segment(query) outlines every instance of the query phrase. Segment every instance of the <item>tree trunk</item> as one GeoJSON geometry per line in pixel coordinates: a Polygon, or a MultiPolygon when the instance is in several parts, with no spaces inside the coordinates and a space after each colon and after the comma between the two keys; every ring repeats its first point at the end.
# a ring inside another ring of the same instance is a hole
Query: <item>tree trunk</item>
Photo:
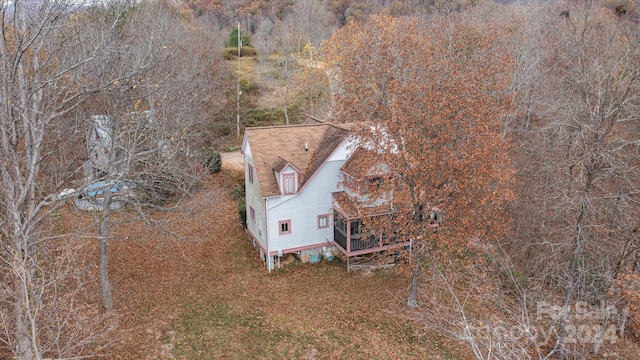
{"type": "MultiPolygon", "coordinates": [[[[30,302],[31,297],[28,290],[28,284],[25,282],[30,278],[27,274],[22,274],[16,278],[15,293],[19,300],[15,302],[16,308],[16,329],[17,341],[16,352],[19,359],[31,360],[37,358],[32,345],[32,336],[31,332],[33,328],[30,324],[28,313],[29,311],[31,300],[30,302]]],[[[29,271],[23,267],[20,267],[20,270],[29,271]]]]}
{"type": "Polygon", "coordinates": [[[108,262],[108,238],[101,238],[100,241],[101,245],[100,260],[100,274],[102,291],[103,305],[105,310],[110,310],[113,306],[113,302],[110,285],[107,262],[108,262]]]}
{"type": "Polygon", "coordinates": [[[285,91],[283,103],[283,110],[285,118],[285,124],[288,125],[289,125],[288,109],[288,98],[289,86],[288,81],[287,84],[285,86],[285,91]]]}
{"type": "Polygon", "coordinates": [[[419,265],[416,265],[413,272],[412,279],[410,286],[409,295],[408,299],[407,304],[410,308],[418,308],[417,293],[418,295],[418,280],[417,280],[419,272],[419,265]]]}
{"type": "MultiPolygon", "coordinates": [[[[113,308],[113,301],[108,272],[108,251],[109,229],[109,222],[111,199],[110,185],[105,188],[105,194],[100,225],[100,232],[99,236],[100,242],[100,274],[103,303],[103,308],[108,311],[113,308]]],[[[107,180],[107,186],[109,183],[107,180]]]]}
{"type": "MultiPolygon", "coordinates": [[[[36,284],[36,267],[33,263],[33,254],[34,248],[31,234],[24,234],[14,230],[14,248],[9,256],[13,257],[12,274],[14,277],[15,305],[16,337],[16,344],[15,351],[18,358],[30,360],[35,359],[40,359],[38,348],[37,338],[39,329],[35,321],[35,315],[39,309],[40,304],[36,284]]],[[[14,228],[19,229],[23,228],[23,224],[16,220],[14,223],[14,228]]]]}
{"type": "Polygon", "coordinates": [[[282,74],[285,80],[284,88],[283,103],[283,111],[285,119],[285,125],[289,125],[288,107],[288,103],[289,89],[291,81],[292,74],[291,55],[288,55],[283,58],[282,63],[283,68],[282,70],[282,74]]]}

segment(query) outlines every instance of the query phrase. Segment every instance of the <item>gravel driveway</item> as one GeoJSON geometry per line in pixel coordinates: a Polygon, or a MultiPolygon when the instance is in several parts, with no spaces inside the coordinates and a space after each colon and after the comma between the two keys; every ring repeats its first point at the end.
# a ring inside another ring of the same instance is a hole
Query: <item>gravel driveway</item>
{"type": "Polygon", "coordinates": [[[244,155],[239,152],[241,151],[236,151],[232,152],[225,152],[221,153],[222,166],[226,168],[242,170],[244,169],[244,155]]]}

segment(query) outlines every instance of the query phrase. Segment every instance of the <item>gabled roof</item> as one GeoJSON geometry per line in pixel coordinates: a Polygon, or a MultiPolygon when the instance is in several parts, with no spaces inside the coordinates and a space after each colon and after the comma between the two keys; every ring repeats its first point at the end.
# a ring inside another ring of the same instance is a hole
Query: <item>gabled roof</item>
{"type": "Polygon", "coordinates": [[[388,172],[388,166],[384,163],[380,161],[378,163],[372,164],[369,159],[375,158],[375,154],[370,150],[368,150],[362,147],[358,147],[353,152],[349,158],[341,168],[341,171],[350,176],[357,179],[361,179],[370,176],[378,176],[383,175],[388,172]]]}
{"type": "Polygon", "coordinates": [[[278,196],[280,192],[273,171],[279,172],[289,163],[301,172],[298,176],[298,189],[301,189],[310,178],[322,165],[339,144],[352,132],[353,124],[343,124],[321,123],[316,122],[308,124],[252,128],[245,128],[245,140],[249,142],[257,176],[263,197],[278,196]]]}
{"type": "Polygon", "coordinates": [[[299,172],[299,169],[292,164],[288,161],[279,156],[277,156],[273,163],[272,168],[275,172],[279,173],[286,168],[290,164],[294,167],[295,171],[299,172]]]}
{"type": "Polygon", "coordinates": [[[354,178],[361,178],[368,174],[367,173],[363,159],[367,156],[369,152],[361,147],[357,147],[353,152],[348,160],[344,164],[341,169],[345,174],[349,175],[354,178]]]}
{"type": "Polygon", "coordinates": [[[338,125],[327,124],[328,125],[316,152],[306,168],[305,169],[305,175],[311,176],[321,167],[324,162],[352,130],[351,124],[342,124],[338,125]]]}
{"type": "Polygon", "coordinates": [[[372,206],[366,206],[359,202],[358,198],[350,195],[345,192],[336,192],[332,194],[334,202],[334,206],[340,210],[340,213],[348,219],[354,219],[361,218],[364,216],[374,216],[394,213],[395,211],[393,202],[387,202],[372,206]]]}

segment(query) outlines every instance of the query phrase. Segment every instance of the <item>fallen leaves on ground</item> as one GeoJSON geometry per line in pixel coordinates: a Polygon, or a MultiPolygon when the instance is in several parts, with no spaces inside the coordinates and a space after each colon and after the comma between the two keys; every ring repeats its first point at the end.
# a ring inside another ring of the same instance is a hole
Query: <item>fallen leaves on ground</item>
{"type": "MultiPolygon", "coordinates": [[[[231,183],[238,177],[223,173],[209,177],[203,187],[181,206],[185,211],[152,214],[162,227],[151,227],[127,213],[116,214],[110,247],[109,269],[115,303],[114,311],[120,316],[120,337],[111,359],[219,359],[272,358],[332,359],[350,358],[441,358],[446,351],[429,345],[429,339],[415,338],[412,328],[389,311],[388,302],[407,286],[408,280],[404,275],[389,271],[380,271],[371,276],[346,272],[345,263],[291,264],[269,275],[239,221],[231,183]]],[[[75,212],[75,221],[86,223],[87,232],[91,229],[92,216],[75,212]]],[[[95,260],[95,276],[98,280],[98,241],[91,255],[95,260]]]]}

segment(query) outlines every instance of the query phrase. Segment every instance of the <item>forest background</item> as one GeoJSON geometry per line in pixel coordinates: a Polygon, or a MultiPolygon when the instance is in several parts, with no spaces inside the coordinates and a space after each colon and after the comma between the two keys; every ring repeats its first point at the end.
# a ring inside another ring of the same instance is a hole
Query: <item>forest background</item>
{"type": "Polygon", "coordinates": [[[146,2],[120,1],[101,3],[3,1],[0,47],[0,177],[0,357],[26,359],[63,358],[470,358],[531,359],[636,358],[640,333],[640,88],[640,7],[632,0],[501,1],[455,0],[373,2],[373,1],[146,2]],[[290,265],[271,277],[263,271],[241,227],[233,194],[241,196],[242,173],[226,168],[220,173],[218,152],[238,150],[238,130],[248,126],[297,124],[310,115],[326,121],[369,121],[393,140],[393,146],[380,146],[368,162],[385,161],[394,173],[377,190],[395,189],[414,209],[410,216],[368,225],[370,231],[396,229],[415,240],[415,251],[396,269],[371,275],[346,274],[342,265],[290,265]],[[85,212],[74,208],[66,189],[81,189],[89,180],[107,183],[102,211],[85,212]],[[436,206],[446,217],[436,234],[424,230],[423,207],[436,206]],[[238,24],[244,49],[237,58],[238,24]],[[89,133],[107,139],[96,146],[89,133]],[[123,201],[129,205],[121,211],[110,205],[123,201]]]}

